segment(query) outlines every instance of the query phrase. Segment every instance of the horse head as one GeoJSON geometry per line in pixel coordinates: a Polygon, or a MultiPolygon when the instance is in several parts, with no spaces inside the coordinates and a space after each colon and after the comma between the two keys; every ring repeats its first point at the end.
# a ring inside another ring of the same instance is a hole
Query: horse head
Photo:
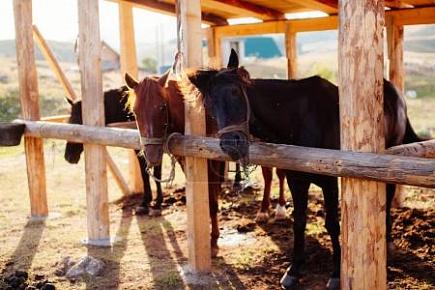
{"type": "Polygon", "coordinates": [[[145,77],[140,83],[127,73],[125,79],[127,85],[131,91],[128,102],[132,111],[135,115],[137,124],[139,131],[142,149],[149,167],[160,165],[163,153],[163,147],[167,134],[169,122],[169,114],[165,88],[165,84],[167,79],[167,73],[159,78],[149,77],[145,77]]]}
{"type": "Polygon", "coordinates": [[[243,67],[239,67],[238,57],[236,52],[232,49],[231,54],[227,67],[219,70],[199,70],[189,75],[188,78],[203,94],[207,111],[216,121],[219,129],[218,134],[221,149],[234,160],[244,159],[248,156],[249,142],[249,119],[251,113],[246,91],[250,83],[250,78],[249,74],[243,67]]]}
{"type": "MultiPolygon", "coordinates": [[[[65,160],[72,164],[75,164],[79,162],[81,153],[83,152],[83,143],[67,142],[65,151],[64,156],[65,160]]],[[[70,124],[82,124],[82,103],[83,102],[79,101],[74,102],[67,98],[68,103],[71,105],[71,113],[68,122],[70,124]]]]}

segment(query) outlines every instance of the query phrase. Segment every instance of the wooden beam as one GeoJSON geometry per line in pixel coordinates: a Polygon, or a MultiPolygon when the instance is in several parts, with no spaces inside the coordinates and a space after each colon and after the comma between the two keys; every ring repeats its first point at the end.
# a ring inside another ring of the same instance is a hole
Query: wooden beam
{"type": "Polygon", "coordinates": [[[285,45],[286,49],[287,65],[287,75],[288,79],[296,79],[297,77],[297,42],[296,33],[292,31],[292,30],[289,24],[287,30],[285,34],[285,45]]]}
{"type": "Polygon", "coordinates": [[[330,14],[336,14],[337,12],[337,2],[332,1],[312,0],[306,0],[302,1],[298,0],[285,0],[285,2],[288,2],[293,4],[302,6],[310,9],[311,10],[317,10],[330,14]]]}
{"type": "MultiPolygon", "coordinates": [[[[338,16],[329,16],[325,17],[308,19],[302,19],[282,21],[282,20],[262,22],[262,23],[245,24],[215,27],[215,32],[216,38],[221,39],[225,37],[241,36],[262,34],[285,33],[287,25],[291,26],[292,31],[297,32],[319,31],[326,30],[334,30],[338,28],[338,16]]],[[[386,16],[387,21],[390,17],[394,17],[396,25],[435,24],[435,7],[427,7],[425,8],[403,9],[402,10],[386,11],[386,16]]]]}
{"type": "Polygon", "coordinates": [[[72,101],[76,101],[78,98],[73,89],[70,83],[65,75],[56,59],[56,58],[43,37],[36,25],[33,25],[32,29],[34,38],[46,60],[59,82],[62,86],[68,98],[72,101]]]}
{"type": "MultiPolygon", "coordinates": [[[[175,14],[175,5],[171,3],[163,2],[159,0],[108,0],[114,2],[124,1],[129,2],[138,7],[149,10],[174,16],[175,14]]],[[[203,22],[213,25],[229,25],[226,19],[212,13],[203,12],[201,15],[203,22]]]]}
{"type": "Polygon", "coordinates": [[[424,7],[426,8],[420,8],[406,9],[386,11],[387,21],[389,17],[394,17],[396,25],[408,25],[431,24],[435,24],[435,7],[424,7]]]}
{"type": "Polygon", "coordinates": [[[427,158],[435,158],[435,140],[429,140],[427,141],[419,142],[401,145],[388,148],[385,152],[387,154],[406,156],[420,157],[427,158]]]}
{"type": "MultiPolygon", "coordinates": [[[[211,268],[210,220],[208,184],[208,173],[207,160],[203,158],[197,158],[187,157],[185,161],[184,171],[186,176],[187,225],[188,247],[188,255],[190,268],[196,272],[209,272],[211,268]]],[[[202,43],[201,16],[201,4],[200,0],[178,0],[178,7],[177,15],[181,24],[182,34],[183,38],[177,41],[182,41],[181,48],[187,67],[200,67],[202,64],[202,43]]],[[[205,111],[201,101],[198,97],[195,101],[191,101],[185,102],[185,134],[190,134],[200,136],[205,136],[206,132],[205,117],[205,111]]]]}
{"type": "MultiPolygon", "coordinates": [[[[354,177],[391,183],[405,184],[435,188],[435,161],[431,159],[405,156],[433,156],[435,147],[434,140],[426,142],[422,142],[393,147],[385,152],[392,153],[397,153],[402,156],[334,150],[255,142],[250,145],[249,154],[251,163],[269,167],[276,167],[303,172],[335,176],[354,177]],[[410,146],[417,148],[424,145],[426,153],[406,149],[410,146]]],[[[25,136],[32,137],[58,139],[81,143],[89,143],[135,149],[140,149],[139,137],[136,130],[101,127],[33,121],[17,120],[16,122],[25,124],[25,136]]],[[[171,137],[169,144],[170,151],[176,155],[196,157],[226,161],[231,161],[228,156],[220,150],[219,139],[209,137],[176,135],[171,137]]],[[[362,195],[368,195],[365,191],[362,195]]]]}
{"type": "MultiPolygon", "coordinates": [[[[16,44],[20,98],[23,118],[27,120],[39,120],[40,116],[39,105],[39,94],[36,67],[34,53],[34,44],[32,34],[32,0],[13,0],[16,40],[16,44]]],[[[42,218],[48,216],[48,211],[46,191],[46,183],[43,142],[40,138],[24,137],[24,143],[26,158],[28,183],[31,213],[32,218],[42,218]]]]}
{"type": "MultiPolygon", "coordinates": [[[[383,44],[384,10],[383,0],[341,0],[340,4],[339,49],[339,80],[341,143],[342,150],[347,150],[367,152],[382,152],[385,147],[383,127],[383,44]]],[[[384,183],[342,177],[341,182],[342,249],[341,253],[341,289],[386,289],[387,285],[386,268],[386,228],[385,224],[386,190],[384,183]]]]}
{"type": "Polygon", "coordinates": [[[277,10],[273,9],[250,2],[246,1],[238,0],[203,0],[202,4],[213,9],[232,11],[232,12],[236,13],[240,12],[240,14],[247,15],[243,17],[255,17],[264,20],[270,20],[285,19],[285,14],[277,10]]]}
{"type": "Polygon", "coordinates": [[[115,181],[120,189],[124,195],[125,196],[130,195],[131,193],[127,183],[122,176],[122,175],[119,169],[116,165],[106,148],[106,159],[108,168],[114,178],[115,181]]]}
{"type": "MultiPolygon", "coordinates": [[[[120,52],[121,74],[122,78],[127,72],[135,78],[138,79],[137,57],[133,13],[133,4],[126,1],[119,1],[119,20],[120,42],[120,52]]],[[[135,152],[131,151],[128,155],[129,161],[129,183],[132,191],[137,193],[144,192],[144,187],[139,163],[135,152]]]]}
{"type": "MultiPolygon", "coordinates": [[[[105,126],[104,111],[104,104],[102,88],[101,55],[101,47],[99,23],[99,6],[98,1],[90,0],[78,0],[79,27],[80,65],[82,96],[82,108],[83,124],[94,126],[105,126]]],[[[84,144],[85,158],[86,183],[87,201],[87,217],[88,239],[88,244],[106,246],[110,245],[110,227],[108,205],[107,178],[106,169],[106,152],[104,146],[92,144],[84,144]]]]}

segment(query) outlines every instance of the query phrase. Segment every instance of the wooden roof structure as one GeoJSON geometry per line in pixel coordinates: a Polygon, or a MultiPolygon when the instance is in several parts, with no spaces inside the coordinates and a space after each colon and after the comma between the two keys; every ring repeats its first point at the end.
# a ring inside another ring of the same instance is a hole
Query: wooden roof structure
{"type": "MultiPolygon", "coordinates": [[[[338,0],[238,0],[201,0],[202,21],[213,26],[218,25],[228,25],[228,19],[236,18],[253,17],[264,21],[279,20],[284,20],[287,13],[294,13],[316,11],[320,11],[330,15],[338,15],[338,0]]],[[[161,13],[170,14],[175,15],[175,0],[121,0],[124,2],[129,2],[135,5],[161,13]]],[[[385,9],[394,10],[418,8],[435,7],[435,0],[385,0],[385,9]]],[[[111,0],[109,1],[119,2],[119,0],[111,0]]]]}

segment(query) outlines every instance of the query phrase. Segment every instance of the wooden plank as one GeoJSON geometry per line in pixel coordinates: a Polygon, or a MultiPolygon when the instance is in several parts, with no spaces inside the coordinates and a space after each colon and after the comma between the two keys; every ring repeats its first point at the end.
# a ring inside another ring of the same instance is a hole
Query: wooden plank
{"type": "Polygon", "coordinates": [[[287,75],[288,79],[296,79],[297,77],[297,42],[296,33],[292,31],[292,30],[289,23],[285,36],[286,58],[287,56],[287,75]]]}
{"type": "MultiPolygon", "coordinates": [[[[23,118],[27,120],[38,120],[40,117],[39,104],[39,94],[36,67],[34,53],[34,44],[32,34],[32,0],[14,0],[13,4],[14,10],[17,58],[20,99],[23,118]]],[[[38,138],[24,137],[24,143],[26,158],[28,184],[30,200],[31,216],[34,218],[42,218],[48,216],[48,211],[46,191],[46,184],[43,143],[42,139],[38,138]]]]}
{"type": "Polygon", "coordinates": [[[65,75],[62,70],[53,53],[46,42],[36,25],[33,25],[32,29],[34,38],[44,56],[53,72],[58,80],[62,86],[68,98],[72,101],[76,101],[78,98],[75,93],[70,83],[65,75]]]}
{"type": "MultiPolygon", "coordinates": [[[[252,163],[268,167],[277,167],[292,170],[334,176],[354,177],[391,183],[421,186],[435,188],[435,160],[425,158],[405,157],[382,154],[366,153],[333,150],[295,146],[254,142],[250,144],[249,156],[252,163]]],[[[93,127],[92,126],[18,120],[18,122],[26,124],[25,135],[31,137],[60,139],[80,143],[89,143],[135,149],[140,149],[139,137],[136,130],[126,129],[93,127]]],[[[229,157],[220,150],[219,139],[199,136],[178,136],[172,137],[169,143],[169,150],[178,156],[189,156],[226,161],[230,161],[229,157]]],[[[396,153],[408,156],[433,156],[435,144],[433,140],[421,144],[417,143],[400,146],[387,150],[388,153],[396,153]],[[415,147],[423,146],[427,148],[425,153],[406,149],[408,145],[415,147]]]]}
{"type": "Polygon", "coordinates": [[[253,17],[258,18],[264,20],[270,20],[285,19],[285,14],[277,10],[246,1],[236,0],[203,0],[203,5],[205,5],[211,9],[216,10],[232,11],[234,13],[239,13],[245,15],[245,17],[253,17]]]}
{"type": "Polygon", "coordinates": [[[302,1],[298,0],[284,0],[287,2],[305,7],[310,9],[311,10],[316,10],[331,14],[337,13],[337,4],[335,3],[323,1],[315,0],[306,0],[302,1]]]}
{"type": "MultiPolygon", "coordinates": [[[[188,253],[189,265],[192,270],[196,272],[209,272],[211,268],[210,220],[208,185],[208,173],[207,160],[203,158],[195,158],[187,157],[185,161],[184,171],[186,176],[187,229],[188,243],[188,253]]],[[[200,0],[178,0],[179,11],[177,11],[182,31],[182,43],[181,47],[185,62],[188,67],[200,67],[202,64],[202,41],[201,18],[201,4],[200,0]]],[[[206,132],[205,119],[205,111],[202,104],[202,100],[198,98],[194,101],[185,102],[185,134],[190,134],[200,136],[205,136],[206,132]]]]}
{"type": "MultiPolygon", "coordinates": [[[[367,152],[381,152],[385,149],[383,126],[383,46],[384,11],[383,0],[341,0],[340,5],[339,50],[339,81],[341,136],[341,146],[343,150],[347,150],[367,152]]],[[[342,249],[341,253],[341,289],[386,289],[387,284],[386,275],[386,230],[385,221],[386,193],[385,184],[377,182],[348,178],[341,178],[342,249]]]]}
{"type": "MultiPolygon", "coordinates": [[[[133,4],[129,3],[126,1],[119,1],[119,20],[120,42],[120,52],[121,72],[121,76],[125,76],[126,71],[135,78],[138,79],[137,57],[133,13],[133,4]]],[[[140,192],[144,192],[144,188],[139,164],[135,152],[131,151],[128,155],[129,161],[129,184],[133,192],[139,193],[140,192]]]]}
{"type": "MultiPolygon", "coordinates": [[[[95,126],[105,126],[104,104],[102,88],[101,57],[101,47],[99,23],[99,6],[98,1],[90,0],[78,0],[79,27],[80,65],[82,96],[82,108],[83,124],[95,126]]],[[[88,243],[95,245],[110,245],[110,227],[108,205],[107,178],[106,169],[106,152],[104,146],[92,144],[84,144],[85,160],[87,203],[87,215],[88,243]]]]}
{"type": "MultiPolygon", "coordinates": [[[[164,2],[159,0],[108,0],[113,2],[126,1],[132,3],[136,7],[170,15],[174,16],[175,12],[175,5],[171,3],[164,2]]],[[[200,15],[202,15],[202,19],[205,23],[213,25],[229,25],[226,19],[215,14],[211,13],[204,12],[200,15]]]]}
{"type": "Polygon", "coordinates": [[[122,176],[122,175],[119,169],[107,150],[106,148],[106,159],[108,168],[114,178],[115,181],[122,192],[123,192],[124,196],[130,195],[131,193],[127,183],[122,176]]]}

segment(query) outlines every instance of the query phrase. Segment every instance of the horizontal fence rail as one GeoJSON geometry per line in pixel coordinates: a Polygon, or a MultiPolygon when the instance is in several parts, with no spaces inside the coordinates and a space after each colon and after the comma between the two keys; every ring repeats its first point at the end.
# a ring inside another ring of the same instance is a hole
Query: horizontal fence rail
{"type": "MultiPolygon", "coordinates": [[[[251,143],[249,154],[251,163],[266,166],[331,176],[354,177],[391,183],[404,184],[435,188],[435,160],[426,158],[344,151],[304,147],[289,145],[262,143],[251,143]]],[[[93,127],[89,126],[54,123],[35,121],[28,121],[16,120],[26,125],[25,136],[34,137],[60,139],[76,142],[87,143],[136,149],[140,149],[138,130],[126,129],[93,127]]],[[[172,154],[230,161],[229,157],[221,151],[217,138],[174,135],[169,142],[169,148],[172,154]]],[[[428,144],[433,144],[433,139],[428,144]]]]}

